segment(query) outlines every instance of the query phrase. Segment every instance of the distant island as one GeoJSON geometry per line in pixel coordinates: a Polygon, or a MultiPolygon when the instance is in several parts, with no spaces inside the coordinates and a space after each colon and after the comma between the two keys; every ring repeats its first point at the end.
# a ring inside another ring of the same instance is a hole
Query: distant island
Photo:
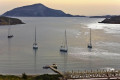
{"type": "Polygon", "coordinates": [[[102,16],[89,16],[89,18],[110,18],[114,16],[117,16],[115,15],[104,15],[102,16]]]}
{"type": "Polygon", "coordinates": [[[104,19],[104,20],[100,22],[98,23],[103,23],[116,24],[120,24],[120,16],[112,16],[114,17],[104,19]]]}
{"type": "Polygon", "coordinates": [[[58,10],[52,9],[47,7],[42,4],[38,3],[40,4],[35,4],[21,7],[16,8],[6,12],[3,14],[1,15],[4,16],[8,16],[23,17],[84,17],[86,16],[75,15],[67,14],[60,10],[58,10]]]}
{"type": "Polygon", "coordinates": [[[0,16],[0,25],[11,25],[20,24],[24,24],[22,21],[16,18],[12,18],[3,16],[0,16]]]}

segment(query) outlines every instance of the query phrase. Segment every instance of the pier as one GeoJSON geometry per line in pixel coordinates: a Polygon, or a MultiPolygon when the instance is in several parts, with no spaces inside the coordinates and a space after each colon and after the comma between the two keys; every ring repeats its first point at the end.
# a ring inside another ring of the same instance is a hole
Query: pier
{"type": "Polygon", "coordinates": [[[88,70],[82,71],[77,70],[79,71],[72,71],[74,70],[66,72],[63,73],[54,68],[54,66],[52,65],[47,66],[53,71],[56,73],[61,75],[62,76],[64,77],[59,79],[62,80],[120,80],[120,70],[114,70],[110,71],[104,70],[98,70],[92,71],[94,70],[86,71],[88,70]]]}
{"type": "Polygon", "coordinates": [[[102,79],[100,80],[109,79],[107,80],[114,79],[120,79],[120,71],[119,70],[117,71],[111,71],[101,70],[91,71],[93,70],[89,71],[84,70],[86,71],[78,71],[80,70],[77,71],[65,72],[64,77],[69,80],[72,79],[84,79],[93,80],[97,80],[102,79]]]}

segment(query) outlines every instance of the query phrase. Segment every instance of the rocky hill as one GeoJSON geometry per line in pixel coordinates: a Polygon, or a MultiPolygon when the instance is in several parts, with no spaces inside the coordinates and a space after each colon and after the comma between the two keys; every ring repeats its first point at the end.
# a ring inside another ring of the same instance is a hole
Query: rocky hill
{"type": "Polygon", "coordinates": [[[85,17],[83,16],[75,15],[67,14],[60,10],[58,10],[52,9],[47,7],[42,4],[32,4],[34,5],[30,5],[16,8],[11,10],[4,13],[3,16],[9,16],[24,17],[85,17]]]}
{"type": "Polygon", "coordinates": [[[16,18],[12,18],[3,16],[0,16],[0,25],[11,25],[20,24],[24,24],[22,21],[16,18]]]}
{"type": "Polygon", "coordinates": [[[120,24],[120,16],[115,16],[113,17],[104,19],[103,21],[99,22],[100,23],[105,23],[116,24],[120,24]]]}

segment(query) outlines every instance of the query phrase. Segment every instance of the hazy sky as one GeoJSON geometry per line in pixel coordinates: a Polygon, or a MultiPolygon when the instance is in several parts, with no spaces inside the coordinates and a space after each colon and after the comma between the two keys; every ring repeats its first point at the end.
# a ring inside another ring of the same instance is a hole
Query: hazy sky
{"type": "Polygon", "coordinates": [[[91,16],[89,15],[104,15],[108,14],[113,15],[120,15],[120,0],[0,0],[0,14],[2,14],[7,11],[17,7],[21,7],[21,6],[34,4],[39,3],[41,3],[49,7],[54,9],[58,9],[63,11],[67,13],[74,14],[91,16]]]}

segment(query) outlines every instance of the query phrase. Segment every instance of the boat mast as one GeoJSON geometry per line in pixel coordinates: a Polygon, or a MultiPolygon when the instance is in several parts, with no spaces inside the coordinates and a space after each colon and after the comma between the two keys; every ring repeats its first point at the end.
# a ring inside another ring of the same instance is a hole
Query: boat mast
{"type": "Polygon", "coordinates": [[[33,49],[36,49],[34,50],[38,49],[38,47],[36,41],[36,25],[35,27],[35,42],[33,44],[33,49]]]}
{"type": "Polygon", "coordinates": [[[35,44],[37,44],[36,41],[36,26],[35,29],[35,44]]]}
{"type": "Polygon", "coordinates": [[[91,27],[90,29],[90,47],[91,45],[91,27]]]}
{"type": "Polygon", "coordinates": [[[10,36],[10,19],[9,17],[8,26],[9,24],[8,32],[8,36],[10,36]]]}
{"type": "Polygon", "coordinates": [[[66,30],[65,31],[65,46],[67,50],[68,48],[67,43],[67,39],[66,30]]]}

